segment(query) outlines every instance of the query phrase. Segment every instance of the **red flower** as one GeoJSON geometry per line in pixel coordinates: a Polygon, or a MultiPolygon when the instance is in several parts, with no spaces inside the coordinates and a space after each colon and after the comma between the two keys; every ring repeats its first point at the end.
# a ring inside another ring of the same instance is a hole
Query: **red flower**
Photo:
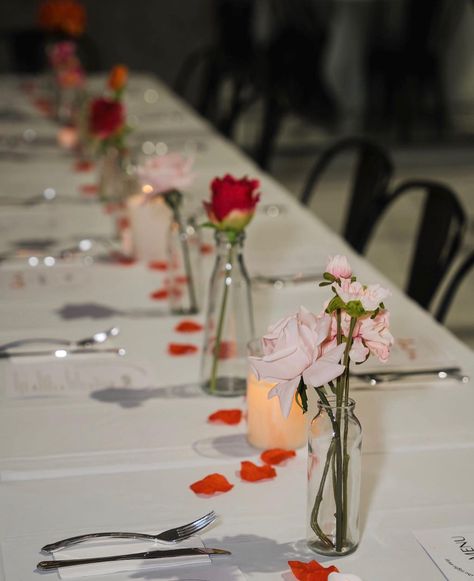
{"type": "Polygon", "coordinates": [[[89,130],[93,136],[101,139],[105,139],[112,136],[117,133],[123,128],[125,121],[125,113],[122,103],[112,99],[106,98],[98,98],[93,100],[90,106],[89,117],[89,130]]]}
{"type": "Polygon", "coordinates": [[[123,65],[115,65],[112,69],[109,75],[108,82],[107,80],[108,87],[114,91],[121,91],[125,86],[127,82],[128,78],[128,68],[123,65]]]}
{"type": "Polygon", "coordinates": [[[228,174],[223,178],[216,178],[211,182],[212,197],[210,202],[204,202],[204,206],[208,215],[210,221],[216,229],[239,232],[245,228],[252,218],[260,196],[256,191],[259,186],[259,180],[245,178],[237,179],[228,174]]]}

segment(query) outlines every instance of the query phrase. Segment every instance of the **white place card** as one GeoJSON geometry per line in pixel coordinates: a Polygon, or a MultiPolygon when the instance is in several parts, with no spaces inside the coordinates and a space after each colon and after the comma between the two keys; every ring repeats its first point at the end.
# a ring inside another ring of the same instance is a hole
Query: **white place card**
{"type": "Polygon", "coordinates": [[[427,530],[415,531],[414,535],[430,557],[444,575],[448,581],[458,581],[474,578],[474,526],[466,526],[457,528],[427,530]]]}
{"type": "Polygon", "coordinates": [[[69,360],[59,360],[40,358],[17,359],[11,362],[7,367],[5,373],[5,388],[4,397],[11,399],[16,399],[59,396],[76,396],[87,395],[91,392],[98,389],[115,388],[132,389],[150,387],[153,383],[151,374],[144,364],[135,364],[121,360],[116,355],[104,356],[73,355],[69,360]]]}

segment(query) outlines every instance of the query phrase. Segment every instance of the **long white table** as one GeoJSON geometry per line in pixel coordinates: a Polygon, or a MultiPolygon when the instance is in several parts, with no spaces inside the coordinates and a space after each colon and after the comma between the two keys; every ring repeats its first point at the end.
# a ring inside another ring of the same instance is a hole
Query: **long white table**
{"type": "MultiPolygon", "coordinates": [[[[103,529],[156,531],[187,521],[213,508],[220,516],[219,523],[201,536],[206,545],[231,549],[233,570],[197,566],[185,575],[182,569],[133,572],[110,575],[106,579],[187,579],[215,573],[222,579],[291,579],[287,560],[319,558],[305,548],[306,449],[302,451],[269,482],[245,483],[237,475],[242,459],[258,460],[259,452],[246,443],[244,421],[237,427],[210,425],[205,419],[218,408],[245,407],[244,397],[228,400],[206,396],[199,387],[199,354],[175,358],[166,353],[169,341],[189,342],[200,346],[202,335],[179,336],[173,329],[179,319],[166,314],[166,304],[150,300],[149,294],[163,284],[163,274],[138,263],[128,266],[74,261],[49,267],[31,267],[22,259],[0,263],[0,343],[27,336],[56,336],[74,339],[116,324],[122,331],[110,344],[125,347],[128,355],[120,360],[112,356],[99,360],[104,387],[95,390],[72,380],[62,391],[35,392],[24,382],[25,374],[63,372],[65,363],[40,358],[0,362],[0,496],[1,580],[28,581],[39,578],[34,569],[42,545],[57,538],[103,529]],[[206,499],[194,495],[187,486],[211,472],[220,472],[236,485],[229,493],[206,499]],[[107,383],[107,369],[115,380],[121,365],[132,381],[117,390],[107,383]]],[[[362,540],[357,553],[333,562],[343,571],[356,574],[366,581],[436,581],[444,578],[414,538],[412,530],[473,525],[474,431],[472,416],[474,397],[472,385],[448,380],[421,380],[368,389],[361,384],[354,386],[358,414],[364,430],[362,509],[362,540]]],[[[189,192],[197,198],[206,198],[211,177],[226,174],[257,176],[261,181],[262,205],[275,204],[281,211],[276,217],[261,209],[248,230],[246,257],[251,273],[287,272],[296,266],[320,268],[328,254],[347,253],[360,281],[391,284],[273,180],[218,134],[157,80],[145,75],[134,75],[127,96],[135,146],[144,141],[165,143],[171,149],[194,152],[197,178],[189,192]]],[[[37,113],[15,77],[3,79],[0,109],[13,106],[22,115],[16,120],[0,119],[2,135],[16,136],[31,128],[43,143],[14,158],[0,154],[0,195],[25,199],[50,187],[58,191],[58,202],[34,206],[2,205],[0,213],[0,253],[32,240],[52,238],[51,252],[84,237],[110,236],[112,224],[97,202],[79,203],[81,186],[94,183],[94,173],[74,173],[73,159],[54,144],[57,126],[37,113]]],[[[474,375],[473,353],[398,290],[388,300],[395,337],[414,338],[445,361],[456,361],[467,375],[474,375]]],[[[258,334],[280,317],[303,305],[318,313],[328,293],[313,283],[280,288],[254,288],[254,303],[258,334]]],[[[79,356],[74,365],[93,367],[98,359],[79,356]]],[[[103,78],[90,81],[96,91],[103,78]]],[[[206,258],[206,271],[212,265],[213,256],[206,258]]]]}

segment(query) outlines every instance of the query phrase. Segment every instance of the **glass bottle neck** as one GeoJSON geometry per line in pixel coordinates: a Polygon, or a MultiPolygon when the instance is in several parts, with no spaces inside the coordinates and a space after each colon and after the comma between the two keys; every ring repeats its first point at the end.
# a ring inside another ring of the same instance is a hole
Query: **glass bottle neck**
{"type": "Polygon", "coordinates": [[[234,241],[230,241],[227,233],[215,230],[216,251],[218,255],[223,255],[228,256],[231,251],[234,255],[238,255],[242,253],[245,236],[245,232],[243,231],[238,234],[237,235],[234,241]]]}
{"type": "Polygon", "coordinates": [[[339,407],[337,404],[336,396],[327,396],[327,403],[319,400],[317,404],[320,411],[327,412],[331,411],[333,412],[339,410],[346,413],[353,413],[356,405],[354,400],[350,398],[349,399],[347,404],[342,403],[339,407]]]}

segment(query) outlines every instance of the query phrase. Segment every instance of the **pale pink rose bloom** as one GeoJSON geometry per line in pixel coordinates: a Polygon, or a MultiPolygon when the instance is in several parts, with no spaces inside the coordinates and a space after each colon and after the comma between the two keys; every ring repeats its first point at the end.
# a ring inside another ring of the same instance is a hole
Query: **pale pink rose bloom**
{"type": "Polygon", "coordinates": [[[269,328],[268,333],[262,338],[262,348],[264,353],[263,357],[250,357],[250,364],[258,380],[262,379],[277,384],[269,393],[269,398],[279,396],[283,416],[288,417],[295,393],[302,377],[305,384],[318,387],[333,380],[343,373],[345,367],[339,363],[344,349],[344,345],[340,345],[323,353],[321,346],[328,335],[332,317],[324,313],[318,317],[301,306],[299,312],[281,320],[269,328]]]}
{"type": "Polygon", "coordinates": [[[378,284],[374,284],[366,286],[362,285],[359,281],[351,282],[350,279],[343,279],[340,284],[335,284],[334,288],[338,296],[346,303],[353,301],[360,301],[363,307],[367,311],[373,311],[391,294],[389,290],[378,284]]]}
{"type": "Polygon", "coordinates": [[[193,158],[185,158],[178,153],[171,153],[166,155],[149,157],[136,171],[143,186],[147,185],[153,188],[152,194],[158,194],[167,192],[173,190],[180,190],[190,185],[194,179],[194,175],[191,170],[194,162],[193,158]]]}
{"type": "Polygon", "coordinates": [[[334,256],[330,256],[326,267],[326,271],[334,276],[334,277],[342,279],[349,279],[352,275],[352,269],[350,265],[346,256],[340,255],[336,255],[334,256]]]}

